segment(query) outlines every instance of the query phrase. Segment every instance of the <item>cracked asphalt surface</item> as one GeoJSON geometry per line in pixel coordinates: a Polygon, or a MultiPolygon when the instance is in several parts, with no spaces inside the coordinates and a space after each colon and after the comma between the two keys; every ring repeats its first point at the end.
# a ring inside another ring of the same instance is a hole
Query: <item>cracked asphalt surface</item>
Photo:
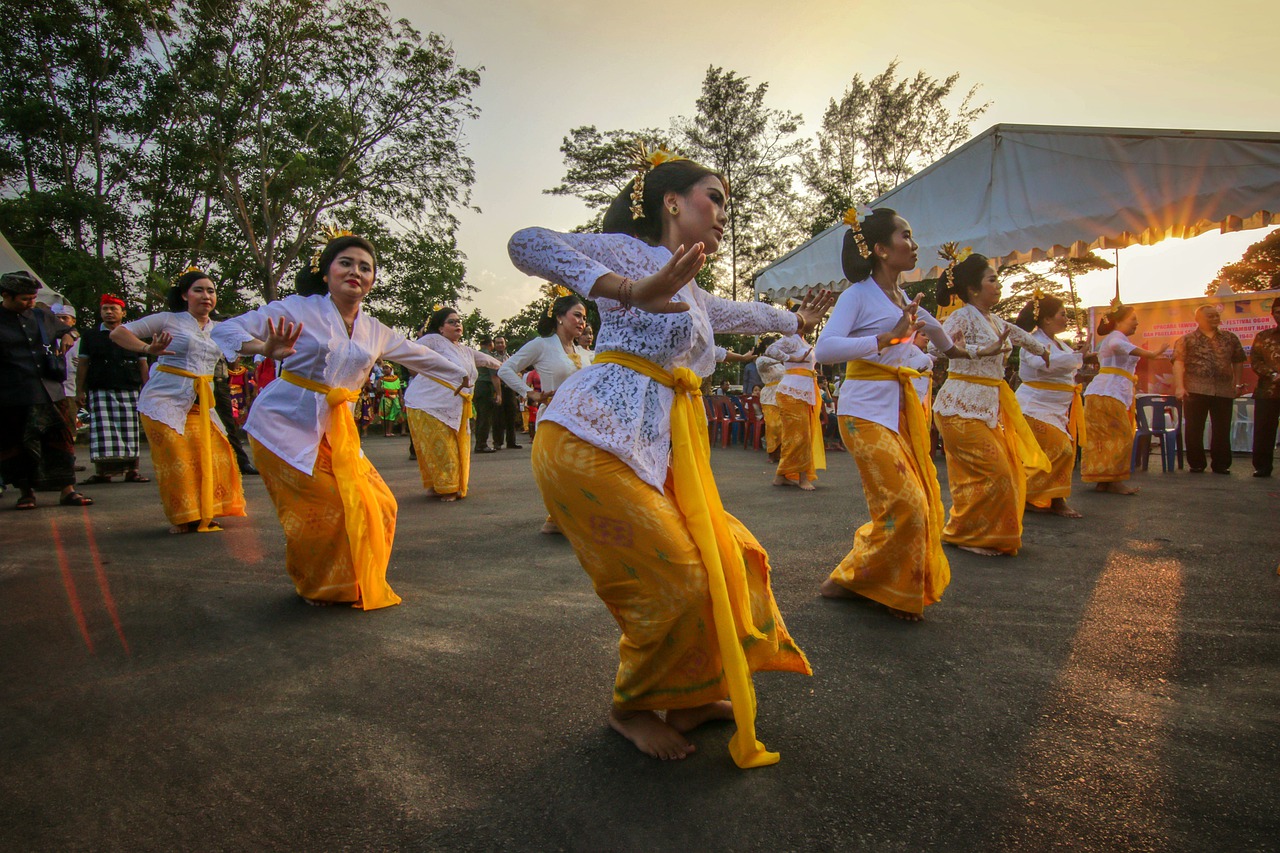
{"type": "Polygon", "coordinates": [[[0,646],[4,669],[0,734],[0,848],[12,850],[1029,850],[1280,850],[1280,545],[1280,480],[1252,480],[1247,458],[1237,456],[1232,477],[1139,472],[1137,499],[1075,490],[1083,521],[1029,515],[1023,550],[1016,558],[983,558],[949,549],[953,583],[919,626],[898,622],[875,605],[819,599],[816,586],[843,555],[867,513],[852,458],[834,452],[814,494],[769,487],[771,469],[760,452],[717,448],[712,459],[725,503],[770,550],[779,606],[816,675],[760,674],[758,732],[783,758],[775,767],[740,772],[727,756],[729,725],[695,731],[696,755],[666,764],[643,757],[605,725],[618,631],[563,539],[538,535],[543,514],[524,449],[474,457],[472,497],[452,506],[426,501],[404,438],[370,437],[367,450],[401,503],[389,578],[405,604],[372,613],[302,605],[282,569],[284,540],[259,478],[245,478],[250,518],[228,520],[223,534],[169,537],[154,484],[87,487],[97,506],[11,512],[12,490],[0,510],[0,646]]]}

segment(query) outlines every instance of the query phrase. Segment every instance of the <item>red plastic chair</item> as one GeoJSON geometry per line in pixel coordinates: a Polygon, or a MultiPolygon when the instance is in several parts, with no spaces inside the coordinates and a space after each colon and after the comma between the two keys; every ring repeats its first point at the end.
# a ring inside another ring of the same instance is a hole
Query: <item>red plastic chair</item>
{"type": "Polygon", "coordinates": [[[758,450],[762,447],[764,427],[762,408],[757,395],[752,395],[741,398],[743,408],[746,414],[745,435],[744,448],[758,450]]]}

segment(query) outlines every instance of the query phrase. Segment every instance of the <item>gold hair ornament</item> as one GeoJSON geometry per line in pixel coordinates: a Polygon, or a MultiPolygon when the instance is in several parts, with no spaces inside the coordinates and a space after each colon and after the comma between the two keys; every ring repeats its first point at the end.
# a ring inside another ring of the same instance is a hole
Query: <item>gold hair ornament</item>
{"type": "Polygon", "coordinates": [[[310,268],[313,273],[320,273],[320,259],[325,249],[329,243],[338,238],[349,236],[356,236],[353,231],[338,228],[336,224],[321,225],[320,236],[316,242],[317,247],[311,259],[310,268]]]}
{"type": "Polygon", "coordinates": [[[628,152],[631,159],[630,168],[637,171],[631,195],[631,211],[633,220],[644,218],[643,204],[645,176],[649,171],[664,163],[688,159],[671,151],[662,145],[650,150],[643,141],[637,140],[628,152]]]}
{"type": "Polygon", "coordinates": [[[204,271],[196,265],[188,265],[184,270],[173,277],[170,282],[171,286],[177,286],[179,280],[184,276],[190,273],[195,272],[203,273],[204,271]]]}
{"type": "Polygon", "coordinates": [[[1033,309],[1032,320],[1038,323],[1040,320],[1040,302],[1044,299],[1045,295],[1042,289],[1038,285],[1033,289],[1032,300],[1032,305],[1033,309]]]}
{"type": "Polygon", "coordinates": [[[549,282],[542,288],[550,300],[546,312],[546,317],[552,317],[554,312],[554,304],[557,299],[573,295],[573,291],[561,285],[557,285],[549,282]]]}
{"type": "MultiPolygon", "coordinates": [[[[938,254],[941,259],[948,261],[948,265],[943,274],[946,292],[950,293],[954,287],[954,267],[968,258],[972,253],[972,247],[960,248],[958,242],[947,242],[940,247],[938,254]]],[[[940,322],[945,319],[953,312],[963,307],[963,301],[952,292],[947,304],[938,306],[937,318],[940,322]]]]}
{"type": "Polygon", "coordinates": [[[853,234],[860,255],[864,260],[870,258],[871,253],[863,235],[860,218],[864,219],[871,216],[874,212],[868,207],[861,204],[856,204],[845,212],[843,219],[844,224],[849,225],[853,234]]]}
{"type": "Polygon", "coordinates": [[[1108,312],[1108,316],[1116,317],[1123,312],[1126,307],[1120,300],[1119,296],[1115,296],[1110,302],[1110,309],[1108,312]]]}

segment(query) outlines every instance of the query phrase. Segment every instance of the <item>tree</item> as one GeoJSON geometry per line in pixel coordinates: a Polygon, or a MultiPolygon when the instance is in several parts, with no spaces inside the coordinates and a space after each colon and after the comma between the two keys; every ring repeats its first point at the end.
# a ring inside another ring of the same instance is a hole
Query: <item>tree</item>
{"type": "Polygon", "coordinates": [[[384,3],[342,4],[324,0],[191,0],[178,10],[184,41],[165,46],[173,78],[188,82],[192,114],[200,117],[205,156],[215,181],[226,222],[237,231],[244,259],[224,259],[252,271],[255,291],[266,301],[276,298],[280,281],[305,253],[320,221],[330,212],[354,205],[453,236],[455,206],[468,204],[474,172],[461,135],[464,121],[479,114],[470,97],[479,80],[478,70],[459,67],[449,44],[438,33],[423,37],[404,20],[392,21],[384,3]],[[353,60],[345,45],[358,46],[360,61],[353,60]]]}
{"type": "Polygon", "coordinates": [[[800,115],[765,106],[768,82],[752,87],[747,78],[717,67],[708,68],[693,118],[676,119],[676,129],[686,149],[683,153],[724,175],[729,185],[728,223],[719,255],[728,267],[728,295],[737,300],[740,282],[745,283],[756,269],[778,256],[802,236],[785,228],[785,211],[796,204],[796,195],[792,185],[793,161],[803,151],[803,142],[794,138],[803,120],[800,115]]]}
{"type": "Polygon", "coordinates": [[[673,147],[668,133],[651,128],[634,131],[612,130],[601,132],[594,125],[574,128],[563,139],[560,147],[566,170],[560,184],[543,192],[550,195],[575,197],[583,201],[592,213],[592,219],[575,230],[579,232],[599,232],[604,212],[612,201],[636,174],[631,167],[631,151],[637,141],[642,141],[651,147],[660,146],[673,147]]]}
{"type": "Polygon", "coordinates": [[[1054,296],[1064,301],[1070,329],[1075,328],[1077,339],[1084,338],[1088,312],[1081,308],[1075,295],[1074,277],[1090,272],[1115,268],[1114,264],[1097,255],[1091,253],[1081,258],[1058,257],[1050,261],[1031,264],[1013,264],[1002,267],[999,271],[1006,294],[995,308],[996,313],[1012,321],[1032,297],[1038,287],[1044,296],[1054,296]],[[1067,282],[1065,286],[1062,281],[1063,277],[1067,282]]]}
{"type": "Polygon", "coordinates": [[[1238,292],[1255,292],[1280,287],[1280,282],[1276,278],[1280,273],[1280,229],[1275,229],[1262,240],[1249,246],[1240,260],[1222,267],[1215,281],[1210,283],[1206,289],[1206,294],[1213,295],[1221,283],[1227,283],[1238,292]]]}
{"type": "Polygon", "coordinates": [[[491,338],[495,336],[495,324],[483,315],[478,308],[473,308],[471,312],[463,318],[464,338],[470,344],[478,346],[480,341],[486,337],[491,338]]]}
{"type": "Polygon", "coordinates": [[[814,235],[840,220],[845,211],[856,203],[866,203],[885,193],[969,138],[971,124],[987,110],[990,102],[975,104],[977,86],[971,87],[954,110],[948,106],[959,77],[956,73],[940,81],[920,71],[912,78],[897,79],[898,62],[895,58],[884,71],[869,81],[856,74],[841,98],[830,100],[814,143],[801,159],[800,172],[813,197],[810,209],[811,231],[814,235]]]}

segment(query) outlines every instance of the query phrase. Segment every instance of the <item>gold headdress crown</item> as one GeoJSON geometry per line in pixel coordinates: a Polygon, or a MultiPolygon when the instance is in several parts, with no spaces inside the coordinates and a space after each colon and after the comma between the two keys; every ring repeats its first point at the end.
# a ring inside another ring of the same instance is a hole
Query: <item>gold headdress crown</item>
{"type": "Polygon", "coordinates": [[[444,307],[442,303],[437,302],[432,305],[432,313],[442,310],[444,307]]]}
{"type": "Polygon", "coordinates": [[[644,218],[643,203],[645,175],[651,170],[664,163],[688,159],[660,145],[651,151],[643,141],[637,140],[629,151],[631,162],[630,167],[638,172],[634,182],[631,198],[631,209],[633,220],[644,218]]]}
{"type": "Polygon", "coordinates": [[[321,225],[319,236],[316,241],[316,249],[311,259],[310,269],[314,273],[321,273],[319,262],[324,250],[330,242],[341,237],[356,236],[353,231],[338,228],[336,224],[321,225]]]}
{"type": "Polygon", "coordinates": [[[549,282],[544,285],[543,289],[549,299],[546,315],[548,317],[553,316],[554,305],[556,300],[563,297],[573,295],[573,291],[563,286],[549,282]]]}
{"type": "Polygon", "coordinates": [[[860,218],[870,217],[874,212],[868,207],[861,204],[855,204],[855,206],[848,209],[844,215],[843,222],[850,226],[860,255],[864,260],[870,258],[870,251],[865,241],[861,228],[860,218]]]}
{"type": "MultiPolygon", "coordinates": [[[[941,259],[948,261],[948,265],[942,275],[948,292],[954,287],[954,267],[968,258],[972,253],[972,247],[960,248],[958,242],[947,242],[940,247],[938,254],[941,259]]],[[[962,307],[963,303],[956,294],[952,293],[947,305],[938,305],[937,320],[943,320],[955,311],[962,307]]]]}
{"type": "Polygon", "coordinates": [[[173,277],[170,282],[171,286],[176,286],[179,280],[184,276],[190,273],[195,272],[203,273],[204,271],[196,265],[188,265],[185,269],[173,277]]]}
{"type": "Polygon", "coordinates": [[[1122,312],[1126,306],[1122,302],[1118,295],[1110,301],[1110,309],[1108,312],[1109,315],[1116,316],[1122,312]]]}

